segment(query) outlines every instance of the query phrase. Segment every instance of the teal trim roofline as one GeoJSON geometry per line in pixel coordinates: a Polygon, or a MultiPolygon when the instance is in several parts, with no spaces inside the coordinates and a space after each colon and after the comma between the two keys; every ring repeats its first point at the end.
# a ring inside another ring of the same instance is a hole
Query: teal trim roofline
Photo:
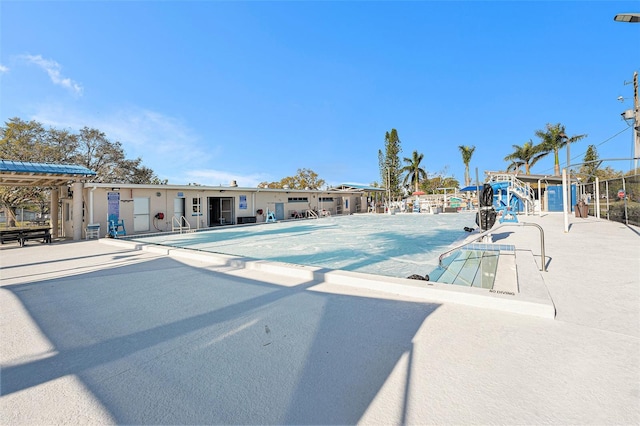
{"type": "Polygon", "coordinates": [[[9,173],[41,174],[56,175],[62,175],[67,176],[71,175],[76,176],[95,176],[97,173],[85,167],[76,165],[66,164],[41,163],[17,161],[0,159],[0,172],[9,173]]]}

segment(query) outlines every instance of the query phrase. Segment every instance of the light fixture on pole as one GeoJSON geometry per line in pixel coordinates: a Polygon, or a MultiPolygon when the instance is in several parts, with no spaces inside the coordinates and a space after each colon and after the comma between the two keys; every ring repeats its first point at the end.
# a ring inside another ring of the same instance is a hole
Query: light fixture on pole
{"type": "MultiPolygon", "coordinates": [[[[638,169],[638,156],[640,156],[640,101],[638,101],[638,73],[637,71],[633,73],[633,124],[633,139],[634,137],[633,146],[634,144],[633,156],[635,161],[634,169],[638,169]]],[[[619,13],[612,19],[617,22],[626,22],[636,24],[640,23],[640,13],[636,12],[629,13],[619,13]]],[[[627,120],[626,116],[628,111],[621,113],[625,120],[627,120]]],[[[625,99],[619,96],[618,100],[623,100],[625,99]]]]}
{"type": "MultiPolygon", "coordinates": [[[[640,102],[638,98],[638,74],[636,70],[634,73],[633,86],[634,84],[634,107],[632,113],[633,123],[632,121],[634,144],[634,169],[637,169],[638,163],[638,159],[640,155],[640,102]]],[[[640,13],[636,12],[630,13],[622,13],[614,16],[614,21],[630,23],[640,23],[640,13]]],[[[622,115],[625,120],[627,120],[627,113],[630,111],[625,111],[622,115]]],[[[623,101],[625,98],[620,97],[617,99],[623,101]]]]}
{"type": "Polygon", "coordinates": [[[621,13],[623,14],[618,14],[614,16],[614,21],[621,22],[636,23],[640,23],[640,13],[621,13]]]}
{"type": "MultiPolygon", "coordinates": [[[[632,127],[633,152],[634,164],[634,169],[638,168],[638,159],[640,156],[640,102],[638,92],[638,71],[634,72],[633,81],[625,84],[633,83],[633,108],[623,111],[620,116],[632,127]]],[[[626,99],[620,95],[617,99],[623,103],[626,99]]]]}

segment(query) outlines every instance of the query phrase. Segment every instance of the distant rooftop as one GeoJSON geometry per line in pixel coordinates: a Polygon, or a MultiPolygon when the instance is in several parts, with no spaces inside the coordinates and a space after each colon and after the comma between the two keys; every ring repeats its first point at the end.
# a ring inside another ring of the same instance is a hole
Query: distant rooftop
{"type": "Polygon", "coordinates": [[[384,192],[385,190],[384,188],[352,183],[344,183],[331,188],[329,190],[342,191],[350,191],[359,190],[365,192],[384,192]]]}

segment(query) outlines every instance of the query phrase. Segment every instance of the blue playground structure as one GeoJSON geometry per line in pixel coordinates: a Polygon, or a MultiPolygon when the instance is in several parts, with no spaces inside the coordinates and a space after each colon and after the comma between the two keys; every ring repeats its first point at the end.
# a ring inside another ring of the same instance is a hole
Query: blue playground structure
{"type": "MultiPolygon", "coordinates": [[[[494,206],[497,211],[501,212],[506,209],[516,214],[523,212],[527,212],[532,213],[535,205],[535,195],[532,189],[514,176],[508,175],[493,175],[488,183],[491,185],[494,191],[494,206]]],[[[563,211],[562,185],[547,185],[546,190],[547,211],[563,211]]],[[[569,207],[568,211],[573,211],[573,208],[576,203],[576,185],[572,183],[570,186],[570,199],[568,200],[569,207]]]]}
{"type": "MultiPolygon", "coordinates": [[[[549,184],[547,181],[543,187],[538,179],[538,185],[542,187],[537,189],[538,193],[532,188],[532,184],[523,182],[516,175],[503,173],[492,174],[488,176],[485,186],[490,186],[491,190],[486,196],[486,200],[493,198],[492,207],[496,215],[496,221],[502,222],[518,222],[518,215],[522,213],[531,214],[544,207],[545,211],[554,212],[560,212],[564,211],[563,186],[559,184],[549,184]],[[488,194],[492,191],[492,197],[488,194]],[[540,195],[540,199],[535,195],[540,195]]],[[[577,196],[576,183],[571,183],[567,201],[569,213],[575,209],[577,196]]],[[[463,191],[479,191],[481,187],[477,186],[464,188],[463,191]]]]}
{"type": "Polygon", "coordinates": [[[501,223],[508,222],[518,222],[517,214],[523,212],[532,213],[534,208],[535,198],[534,191],[527,185],[512,175],[494,175],[489,182],[493,190],[493,205],[497,213],[499,222],[501,223]]]}
{"type": "Polygon", "coordinates": [[[523,202],[519,194],[512,190],[512,183],[508,181],[502,181],[498,182],[489,182],[494,192],[494,207],[497,213],[499,223],[510,222],[518,223],[517,216],[518,212],[524,211],[525,207],[523,202]]]}

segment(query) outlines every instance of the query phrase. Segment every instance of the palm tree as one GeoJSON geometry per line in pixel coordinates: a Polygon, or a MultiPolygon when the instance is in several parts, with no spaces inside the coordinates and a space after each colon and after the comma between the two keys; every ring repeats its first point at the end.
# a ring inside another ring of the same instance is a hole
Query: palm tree
{"type": "Polygon", "coordinates": [[[424,157],[424,155],[414,150],[412,154],[412,158],[405,157],[403,161],[408,164],[399,171],[402,173],[406,173],[403,183],[405,186],[409,182],[414,185],[415,191],[419,191],[419,184],[421,179],[426,179],[427,175],[426,171],[422,168],[421,168],[420,164],[424,157]]]}
{"type": "Polygon", "coordinates": [[[587,136],[587,134],[571,136],[572,137],[567,136],[565,126],[560,123],[553,125],[548,123],[546,126],[546,131],[542,130],[537,130],[535,133],[542,141],[543,148],[547,153],[554,152],[554,173],[556,176],[560,176],[559,155],[559,150],[564,147],[580,140],[587,136]]]}
{"type": "Polygon", "coordinates": [[[469,171],[469,164],[471,160],[473,154],[475,150],[475,146],[469,146],[459,145],[459,149],[462,155],[463,162],[465,165],[465,186],[469,186],[471,183],[471,179],[469,171]]]}
{"type": "Polygon", "coordinates": [[[548,154],[544,149],[543,144],[534,145],[531,139],[522,146],[512,145],[515,151],[504,158],[505,161],[511,161],[511,163],[506,170],[519,170],[521,166],[525,165],[525,174],[530,175],[530,169],[535,163],[548,154]]]}

